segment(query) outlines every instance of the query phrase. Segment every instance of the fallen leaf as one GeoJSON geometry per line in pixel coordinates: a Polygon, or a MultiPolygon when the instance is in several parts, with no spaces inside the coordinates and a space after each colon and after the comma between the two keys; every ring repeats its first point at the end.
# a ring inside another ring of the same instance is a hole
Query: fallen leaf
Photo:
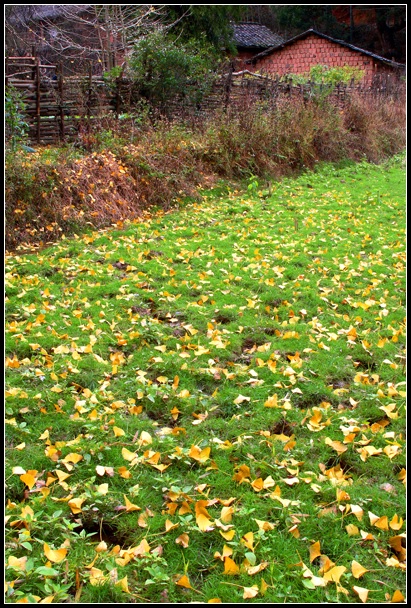
{"type": "Polygon", "coordinates": [[[243,598],[246,599],[252,598],[256,596],[258,594],[259,590],[258,586],[256,585],[251,586],[253,587],[244,587],[243,590],[244,590],[243,594],[243,598]]]}
{"type": "Polygon", "coordinates": [[[309,552],[310,554],[310,563],[312,563],[317,556],[318,558],[321,554],[320,543],[320,541],[318,541],[311,545],[310,546],[309,552]]]}
{"type": "Polygon", "coordinates": [[[369,570],[359,564],[357,561],[353,560],[351,566],[351,570],[354,577],[358,579],[369,570]]]}
{"type": "Polygon", "coordinates": [[[189,589],[193,589],[187,575],[184,575],[176,581],[176,585],[178,585],[189,589]]]}
{"type": "Polygon", "coordinates": [[[229,557],[224,558],[224,574],[229,575],[239,575],[240,573],[240,569],[238,565],[229,557]]]}
{"type": "Polygon", "coordinates": [[[56,550],[51,549],[47,543],[44,543],[43,548],[44,553],[48,560],[49,560],[54,563],[59,563],[65,559],[67,554],[67,549],[63,548],[56,550]]]}
{"type": "Polygon", "coordinates": [[[368,598],[369,590],[365,588],[362,588],[357,586],[353,586],[352,588],[355,593],[356,593],[363,603],[366,603],[368,598]]]}

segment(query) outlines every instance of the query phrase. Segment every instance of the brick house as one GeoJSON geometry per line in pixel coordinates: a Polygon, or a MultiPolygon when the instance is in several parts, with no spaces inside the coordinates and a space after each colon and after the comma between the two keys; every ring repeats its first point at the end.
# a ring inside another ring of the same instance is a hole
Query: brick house
{"type": "Polygon", "coordinates": [[[277,46],[284,42],[284,38],[274,32],[266,26],[255,23],[247,22],[233,25],[233,40],[238,53],[235,59],[237,69],[244,69],[244,61],[250,59],[256,55],[265,51],[270,48],[277,46]]]}
{"type": "Polygon", "coordinates": [[[254,71],[260,71],[283,76],[291,73],[300,74],[305,74],[309,72],[311,67],[318,64],[325,65],[331,68],[346,66],[355,67],[365,71],[363,84],[370,85],[380,76],[391,75],[398,77],[405,74],[405,65],[393,61],[357,47],[343,41],[332,38],[313,29],[311,29],[260,53],[245,62],[254,71]]]}

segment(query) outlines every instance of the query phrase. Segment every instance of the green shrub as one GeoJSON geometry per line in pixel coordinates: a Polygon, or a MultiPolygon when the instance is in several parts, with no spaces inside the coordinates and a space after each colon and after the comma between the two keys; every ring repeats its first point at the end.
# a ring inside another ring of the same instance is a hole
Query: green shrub
{"type": "Polygon", "coordinates": [[[310,68],[310,72],[303,74],[291,74],[287,75],[286,79],[294,84],[305,84],[310,82],[317,84],[326,84],[333,88],[338,84],[348,84],[352,82],[359,83],[364,76],[364,71],[359,68],[346,65],[331,68],[325,65],[317,64],[310,68]]]}
{"type": "Polygon", "coordinates": [[[22,95],[15,87],[9,85],[6,89],[5,96],[5,115],[6,137],[6,145],[13,151],[15,151],[19,144],[23,143],[26,139],[28,128],[29,126],[25,120],[25,116],[24,111],[26,106],[22,95]]]}
{"type": "Polygon", "coordinates": [[[169,103],[178,99],[187,101],[191,104],[198,104],[210,88],[215,76],[215,52],[206,44],[188,42],[184,44],[179,43],[159,33],[154,33],[140,40],[134,47],[129,66],[132,79],[140,95],[162,109],[169,103]]]}
{"type": "Polygon", "coordinates": [[[327,65],[317,64],[312,66],[309,72],[304,74],[288,74],[285,79],[295,85],[310,85],[310,97],[320,101],[325,99],[333,93],[337,85],[342,84],[348,85],[349,83],[357,84],[363,79],[365,71],[359,68],[350,66],[328,67],[327,65]]]}

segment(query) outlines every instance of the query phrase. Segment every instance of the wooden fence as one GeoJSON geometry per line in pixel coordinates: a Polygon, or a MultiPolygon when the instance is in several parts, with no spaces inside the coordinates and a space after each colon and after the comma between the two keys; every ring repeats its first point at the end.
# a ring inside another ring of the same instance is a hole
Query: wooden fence
{"type": "Polygon", "coordinates": [[[100,77],[92,76],[91,71],[88,75],[76,77],[64,76],[60,65],[42,65],[38,58],[32,57],[19,58],[9,56],[6,60],[6,89],[8,85],[15,88],[21,95],[25,105],[25,119],[29,126],[28,135],[30,142],[40,144],[47,144],[70,140],[76,137],[79,131],[91,124],[93,117],[116,110],[111,99],[112,95],[105,81],[100,77]]]}
{"type": "MultiPolygon", "coordinates": [[[[74,140],[83,132],[91,131],[94,125],[104,117],[118,118],[123,113],[132,113],[141,98],[130,80],[121,77],[111,82],[92,74],[91,66],[88,74],[80,76],[64,76],[60,65],[42,65],[36,57],[7,57],[6,62],[6,86],[11,85],[21,93],[25,103],[26,121],[29,125],[28,137],[30,142],[42,145],[74,140]]],[[[262,102],[267,106],[274,106],[281,100],[296,98],[309,99],[326,91],[325,87],[314,83],[298,85],[271,76],[252,73],[247,71],[237,72],[231,69],[217,78],[211,91],[199,105],[189,104],[183,96],[159,109],[161,113],[171,118],[201,118],[218,109],[234,108],[240,111],[249,103],[262,102]]],[[[331,101],[342,108],[353,91],[365,96],[396,98],[404,94],[406,84],[388,76],[377,80],[371,88],[358,85],[337,85],[330,96],[331,101]]]]}

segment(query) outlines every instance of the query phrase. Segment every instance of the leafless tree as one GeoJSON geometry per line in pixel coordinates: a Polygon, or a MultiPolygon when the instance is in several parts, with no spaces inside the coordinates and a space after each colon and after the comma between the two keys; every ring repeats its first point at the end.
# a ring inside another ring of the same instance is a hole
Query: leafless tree
{"type": "Polygon", "coordinates": [[[53,62],[62,61],[66,64],[75,60],[92,59],[100,63],[102,70],[109,70],[123,61],[132,46],[134,41],[152,29],[169,28],[172,24],[165,25],[165,5],[5,5],[6,50],[10,54],[31,54],[33,45],[37,55],[42,55],[53,62]]]}

